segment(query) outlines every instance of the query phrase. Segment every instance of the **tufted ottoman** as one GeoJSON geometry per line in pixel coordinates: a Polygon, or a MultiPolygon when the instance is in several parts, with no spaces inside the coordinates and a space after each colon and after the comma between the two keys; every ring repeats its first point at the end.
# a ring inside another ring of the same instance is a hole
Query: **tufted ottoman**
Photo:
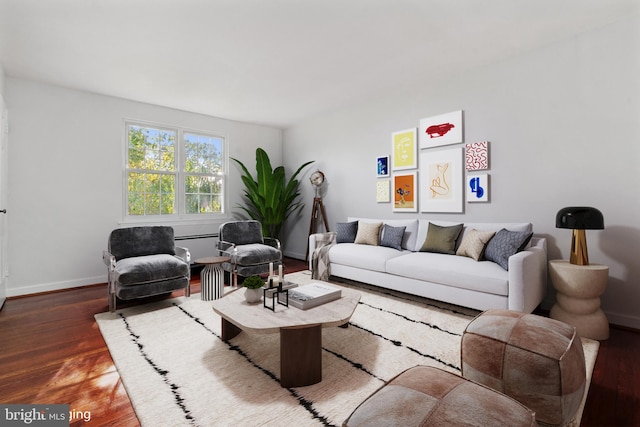
{"type": "Polygon", "coordinates": [[[359,405],[343,424],[344,427],[407,426],[507,426],[512,427],[536,425],[534,413],[515,400],[481,385],[437,368],[422,366],[416,366],[401,373],[359,405]]]}
{"type": "Polygon", "coordinates": [[[467,327],[463,335],[461,347],[462,373],[464,377],[480,383],[514,398],[535,412],[537,421],[543,425],[560,426],[571,420],[575,415],[582,401],[586,384],[585,361],[581,341],[574,327],[559,321],[535,315],[506,310],[488,310],[476,317],[467,327]]]}

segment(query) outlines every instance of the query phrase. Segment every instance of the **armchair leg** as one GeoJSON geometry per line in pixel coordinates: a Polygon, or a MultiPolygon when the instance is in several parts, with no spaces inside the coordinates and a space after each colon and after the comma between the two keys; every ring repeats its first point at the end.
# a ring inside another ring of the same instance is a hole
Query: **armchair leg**
{"type": "Polygon", "coordinates": [[[112,313],[116,311],[116,297],[115,293],[108,292],[108,297],[109,311],[112,313]]]}
{"type": "Polygon", "coordinates": [[[190,297],[190,282],[185,289],[185,297],[190,297]]]}
{"type": "Polygon", "coordinates": [[[233,285],[236,289],[238,286],[238,275],[237,270],[234,270],[233,275],[233,285]]]}

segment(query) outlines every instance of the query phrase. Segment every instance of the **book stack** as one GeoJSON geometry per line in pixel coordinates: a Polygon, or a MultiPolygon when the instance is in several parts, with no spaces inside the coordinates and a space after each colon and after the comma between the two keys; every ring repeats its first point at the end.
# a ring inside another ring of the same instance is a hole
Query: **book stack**
{"type": "Polygon", "coordinates": [[[334,300],[341,298],[341,290],[333,286],[324,283],[316,282],[312,282],[312,283],[294,288],[289,290],[289,304],[294,307],[304,310],[309,309],[334,300]]]}

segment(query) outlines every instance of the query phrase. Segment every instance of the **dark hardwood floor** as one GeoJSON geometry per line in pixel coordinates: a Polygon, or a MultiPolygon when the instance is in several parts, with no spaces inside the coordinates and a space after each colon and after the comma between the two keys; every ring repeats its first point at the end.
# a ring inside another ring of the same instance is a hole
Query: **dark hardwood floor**
{"type": "MultiPolygon", "coordinates": [[[[27,403],[36,404],[69,403],[72,410],[90,414],[90,421],[75,419],[71,426],[138,426],[138,420],[93,317],[97,313],[107,311],[106,285],[98,285],[66,291],[9,299],[0,313],[0,403],[27,403]]],[[[637,360],[640,353],[640,332],[612,327],[610,340],[602,341],[581,426],[640,426],[640,368],[637,360]]],[[[306,262],[286,258],[287,272],[295,272],[306,268],[306,262]]],[[[191,292],[200,292],[199,276],[194,274],[191,292]]],[[[175,292],[176,297],[183,292],[175,292]]]]}

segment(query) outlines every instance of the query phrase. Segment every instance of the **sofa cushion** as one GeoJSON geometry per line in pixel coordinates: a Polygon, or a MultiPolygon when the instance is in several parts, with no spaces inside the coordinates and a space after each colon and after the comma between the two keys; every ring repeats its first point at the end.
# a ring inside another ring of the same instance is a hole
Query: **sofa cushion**
{"type": "Polygon", "coordinates": [[[410,254],[406,251],[400,251],[387,247],[379,246],[363,245],[351,243],[345,243],[332,246],[329,252],[329,259],[332,264],[340,264],[374,271],[385,272],[387,261],[396,257],[400,257],[404,254],[410,254]]]}
{"type": "Polygon", "coordinates": [[[480,231],[473,229],[468,232],[463,238],[461,244],[455,254],[459,256],[466,256],[478,261],[480,260],[484,252],[486,246],[489,241],[496,233],[492,231],[480,231]]]}
{"type": "Polygon", "coordinates": [[[158,254],[136,257],[132,257],[123,259],[117,262],[115,268],[115,280],[124,286],[129,286],[182,277],[189,275],[189,265],[185,262],[175,256],[166,254],[158,254]]]}
{"type": "Polygon", "coordinates": [[[508,270],[508,261],[509,257],[523,250],[529,242],[533,234],[532,232],[519,232],[502,229],[489,241],[485,250],[485,257],[488,261],[492,261],[500,265],[503,269],[508,270]]]}
{"type": "Polygon", "coordinates": [[[353,243],[355,240],[358,228],[358,221],[353,221],[349,222],[340,222],[336,223],[336,243],[353,243]]]}
{"type": "Polygon", "coordinates": [[[508,272],[493,262],[483,261],[477,262],[470,258],[436,253],[422,252],[413,253],[403,252],[402,256],[391,258],[386,263],[386,272],[394,275],[466,289],[503,296],[508,295],[508,272]]]}
{"type": "Polygon", "coordinates": [[[462,230],[464,224],[458,224],[454,226],[446,227],[430,223],[426,238],[420,250],[422,252],[433,252],[454,255],[455,251],[456,241],[462,230]]]}
{"type": "Polygon", "coordinates": [[[398,250],[402,250],[402,242],[404,234],[406,227],[394,227],[387,224],[383,224],[382,233],[380,241],[380,246],[390,247],[398,250]]]}
{"type": "Polygon", "coordinates": [[[363,244],[377,246],[379,245],[380,231],[382,226],[382,222],[374,223],[367,223],[360,220],[358,224],[358,229],[354,243],[359,244],[363,244]]]}
{"type": "MultiPolygon", "coordinates": [[[[405,230],[402,243],[402,249],[407,249],[415,252],[419,228],[419,222],[417,219],[407,220],[387,220],[373,219],[354,217],[348,217],[348,221],[362,221],[372,223],[380,222],[381,221],[385,224],[396,227],[406,227],[405,230]]],[[[420,246],[424,240],[424,236],[420,242],[420,246]]]]}

